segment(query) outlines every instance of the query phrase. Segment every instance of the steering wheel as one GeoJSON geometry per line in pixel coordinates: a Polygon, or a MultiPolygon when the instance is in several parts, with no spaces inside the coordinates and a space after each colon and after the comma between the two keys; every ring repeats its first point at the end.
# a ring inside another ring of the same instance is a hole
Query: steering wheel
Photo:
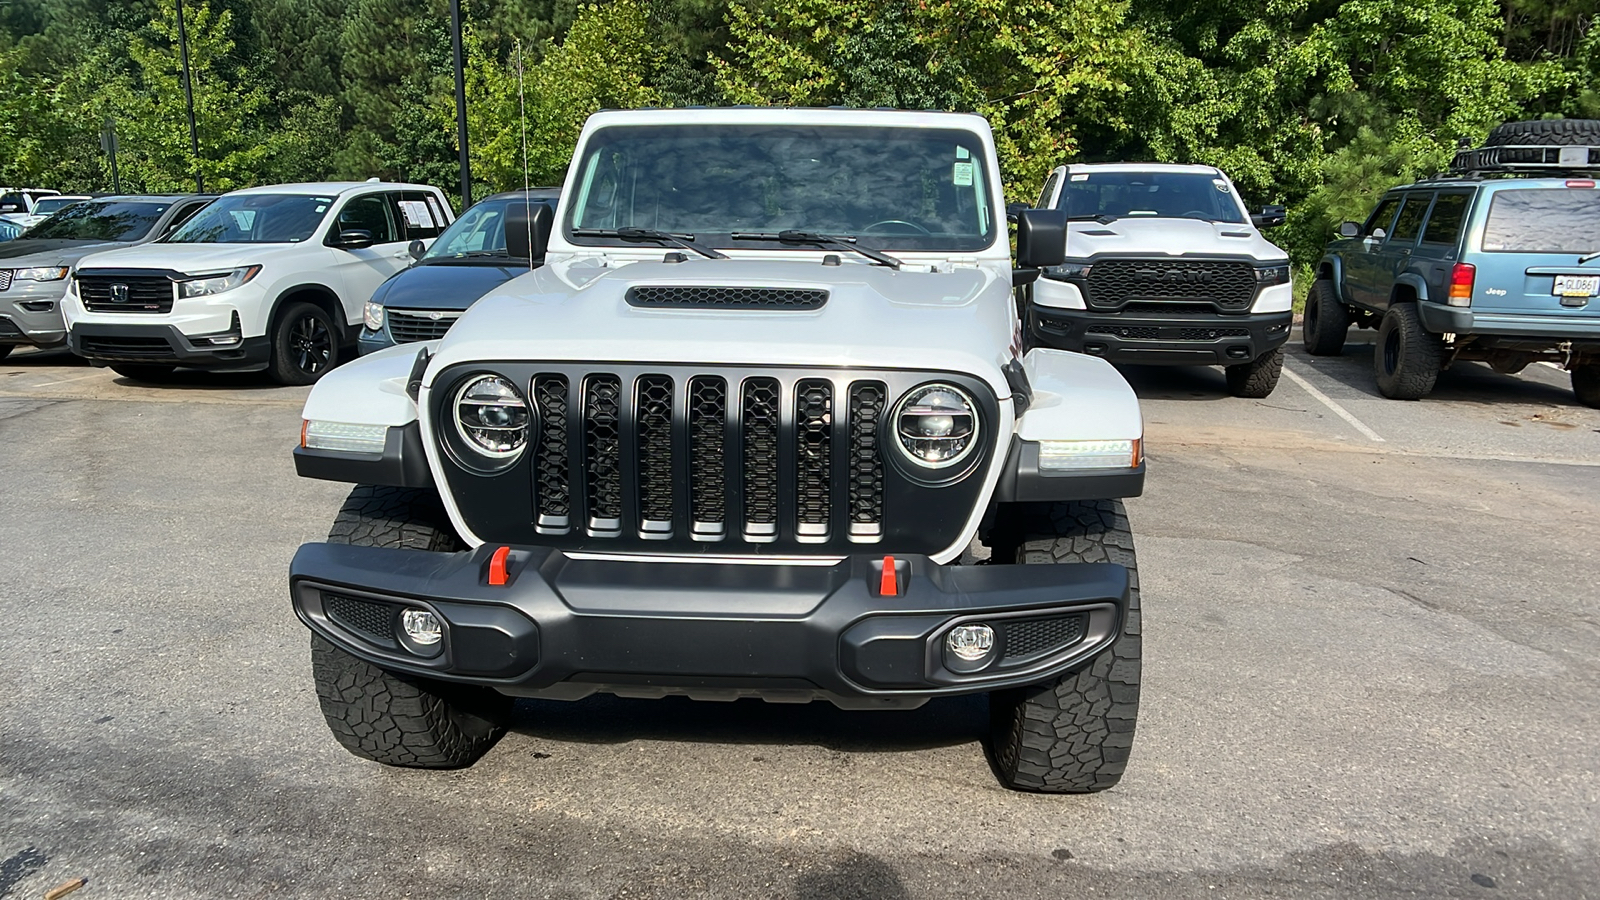
{"type": "Polygon", "coordinates": [[[902,226],[905,228],[912,229],[926,236],[932,236],[931,231],[924,227],[916,223],[904,220],[894,219],[882,220],[868,225],[861,229],[862,233],[870,232],[882,226],[902,226]]]}

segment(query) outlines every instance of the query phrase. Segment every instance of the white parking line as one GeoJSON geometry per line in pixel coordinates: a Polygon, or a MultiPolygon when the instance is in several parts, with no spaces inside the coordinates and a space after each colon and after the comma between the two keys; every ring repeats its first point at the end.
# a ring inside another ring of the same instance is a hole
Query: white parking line
{"type": "Polygon", "coordinates": [[[85,380],[100,376],[101,372],[94,372],[75,377],[34,385],[34,387],[43,387],[69,383],[85,380]]]}
{"type": "Polygon", "coordinates": [[[1285,364],[1282,370],[1283,374],[1369,439],[1376,442],[1386,442],[1383,438],[1339,404],[1294,372],[1285,364]]]}

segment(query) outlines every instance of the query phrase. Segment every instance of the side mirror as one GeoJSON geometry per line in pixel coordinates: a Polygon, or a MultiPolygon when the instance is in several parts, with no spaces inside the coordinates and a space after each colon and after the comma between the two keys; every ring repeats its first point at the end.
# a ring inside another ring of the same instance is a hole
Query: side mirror
{"type": "Polygon", "coordinates": [[[414,260],[419,260],[425,254],[427,247],[421,239],[411,241],[407,248],[409,256],[414,260]]]}
{"type": "Polygon", "coordinates": [[[1359,236],[1361,232],[1361,224],[1351,221],[1346,221],[1337,226],[1336,233],[1343,238],[1354,238],[1359,236]]]}
{"type": "Polygon", "coordinates": [[[544,203],[523,204],[512,201],[508,208],[505,224],[508,254],[513,257],[530,259],[530,263],[542,260],[545,256],[553,226],[553,211],[550,206],[544,203]]]}
{"type": "Polygon", "coordinates": [[[1281,226],[1286,223],[1287,211],[1286,206],[1278,205],[1263,206],[1260,213],[1251,216],[1252,223],[1258,228],[1269,228],[1281,226]]]}
{"type": "Polygon", "coordinates": [[[1014,223],[1018,221],[1018,217],[1021,212],[1029,208],[1028,204],[1020,202],[1014,202],[1006,205],[1006,217],[1008,222],[1014,223]]]}
{"type": "Polygon", "coordinates": [[[335,243],[338,248],[349,250],[363,249],[373,246],[373,235],[369,230],[359,229],[342,229],[335,243]]]}
{"type": "Polygon", "coordinates": [[[1019,212],[1017,218],[1017,266],[1024,269],[1037,269],[1059,265],[1064,262],[1068,222],[1066,213],[1060,210],[1024,209],[1019,212]]]}

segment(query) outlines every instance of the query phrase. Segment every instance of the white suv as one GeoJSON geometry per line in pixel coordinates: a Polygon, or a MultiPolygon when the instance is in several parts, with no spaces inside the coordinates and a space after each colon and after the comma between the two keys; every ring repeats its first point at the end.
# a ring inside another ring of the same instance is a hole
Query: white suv
{"type": "Polygon", "coordinates": [[[431,186],[374,182],[280,185],[236,191],[215,200],[170,237],[147,245],[95,254],[80,261],[62,305],[71,351],[131,378],[154,379],[179,366],[213,369],[266,369],[283,384],[311,384],[344,358],[353,356],[364,303],[383,281],[410,263],[409,243],[430,241],[454,219],[443,193],[431,186]]]}

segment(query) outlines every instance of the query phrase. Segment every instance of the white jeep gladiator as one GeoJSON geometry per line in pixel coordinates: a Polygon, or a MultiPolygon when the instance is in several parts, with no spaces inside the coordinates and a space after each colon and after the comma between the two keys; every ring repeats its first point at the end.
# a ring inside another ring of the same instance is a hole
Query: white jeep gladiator
{"type": "Polygon", "coordinates": [[[1142,422],[1136,396],[1107,361],[1044,348],[1024,353],[1011,288],[1062,260],[1065,217],[1039,209],[1019,214],[1017,267],[1013,267],[991,128],[977,115],[887,111],[730,109],[599,112],[584,126],[555,217],[512,217],[510,242],[547,263],[481,298],[440,341],[386,348],[329,372],[310,393],[295,459],[300,475],[355,483],[325,542],[301,546],[290,568],[291,604],[312,633],[312,672],[331,731],[352,754],[394,766],[453,767],[473,763],[502,733],[517,696],[577,700],[599,691],[629,697],[830,701],[844,708],[910,708],[947,695],[989,694],[996,768],[1010,787],[1043,792],[1096,792],[1119,781],[1132,748],[1140,681],[1140,613],[1135,551],[1122,501],[1143,489],[1142,422]]]}

